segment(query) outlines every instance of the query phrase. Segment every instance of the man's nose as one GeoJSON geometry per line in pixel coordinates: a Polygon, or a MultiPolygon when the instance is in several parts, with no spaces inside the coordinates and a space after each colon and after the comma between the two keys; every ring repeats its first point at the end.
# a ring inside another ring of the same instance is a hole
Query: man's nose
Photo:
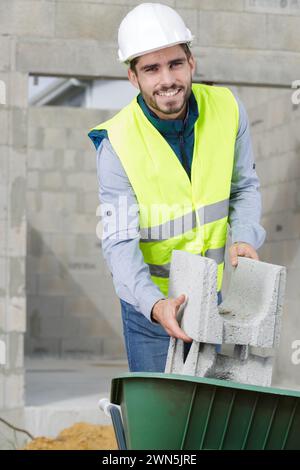
{"type": "Polygon", "coordinates": [[[175,81],[172,71],[168,68],[165,68],[161,70],[160,80],[160,84],[162,87],[169,88],[173,85],[175,81]]]}

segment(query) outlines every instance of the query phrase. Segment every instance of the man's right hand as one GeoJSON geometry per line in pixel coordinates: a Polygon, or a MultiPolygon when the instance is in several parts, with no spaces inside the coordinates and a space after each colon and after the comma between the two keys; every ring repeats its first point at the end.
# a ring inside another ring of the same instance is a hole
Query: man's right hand
{"type": "Polygon", "coordinates": [[[153,307],[152,312],[152,318],[160,324],[166,331],[170,336],[176,338],[181,339],[186,342],[192,342],[192,338],[188,337],[184,332],[179,326],[177,319],[177,314],[180,307],[185,301],[185,295],[183,294],[179,296],[180,297],[159,300],[153,307]]]}

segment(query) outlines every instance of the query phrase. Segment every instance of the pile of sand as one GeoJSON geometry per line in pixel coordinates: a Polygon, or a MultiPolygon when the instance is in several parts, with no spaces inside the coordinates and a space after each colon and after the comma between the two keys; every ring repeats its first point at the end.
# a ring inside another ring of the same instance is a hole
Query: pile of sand
{"type": "Polygon", "coordinates": [[[117,445],[113,428],[112,426],[106,426],[94,425],[86,423],[77,423],[69,428],[65,429],[59,434],[57,438],[53,439],[43,437],[39,437],[27,444],[24,450],[113,450],[117,449],[117,445]]]}

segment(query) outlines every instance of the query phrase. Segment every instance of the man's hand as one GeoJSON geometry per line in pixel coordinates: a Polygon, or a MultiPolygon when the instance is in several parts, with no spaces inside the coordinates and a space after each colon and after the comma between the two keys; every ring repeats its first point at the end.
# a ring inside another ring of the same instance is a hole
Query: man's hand
{"type": "Polygon", "coordinates": [[[250,244],[242,242],[235,242],[229,249],[229,254],[231,263],[234,268],[238,265],[238,256],[245,257],[257,260],[260,260],[256,251],[250,244]]]}
{"type": "Polygon", "coordinates": [[[192,339],[186,335],[182,329],[180,328],[176,318],[179,308],[185,301],[185,295],[183,294],[179,296],[180,297],[159,300],[154,306],[152,310],[152,318],[160,324],[166,331],[170,336],[176,338],[181,339],[186,342],[192,342],[192,339]]]}

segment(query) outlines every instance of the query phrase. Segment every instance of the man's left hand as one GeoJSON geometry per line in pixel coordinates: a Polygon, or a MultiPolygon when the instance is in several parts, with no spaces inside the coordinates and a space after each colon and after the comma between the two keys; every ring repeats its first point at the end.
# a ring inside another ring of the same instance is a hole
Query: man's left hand
{"type": "Polygon", "coordinates": [[[245,257],[257,260],[259,260],[259,258],[257,253],[255,249],[250,244],[242,242],[235,242],[229,249],[229,253],[230,261],[233,267],[236,267],[238,264],[238,256],[245,257]]]}

